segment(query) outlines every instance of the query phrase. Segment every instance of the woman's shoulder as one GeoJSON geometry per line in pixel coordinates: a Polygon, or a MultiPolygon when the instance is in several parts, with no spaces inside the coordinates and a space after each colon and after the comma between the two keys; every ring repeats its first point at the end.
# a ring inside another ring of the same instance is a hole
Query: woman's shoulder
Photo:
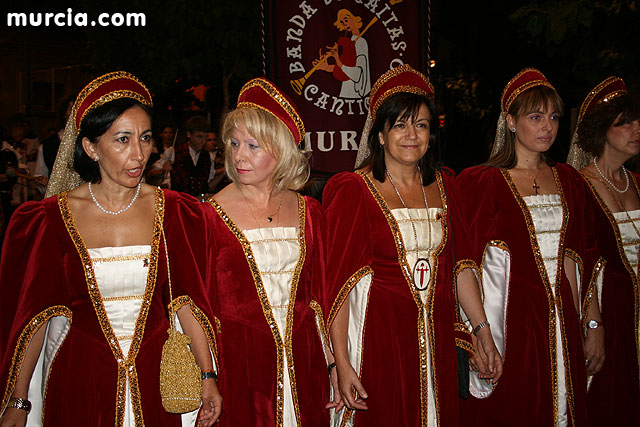
{"type": "Polygon", "coordinates": [[[474,183],[480,183],[485,182],[492,180],[501,175],[500,169],[496,167],[492,166],[482,165],[477,165],[479,166],[474,166],[464,169],[461,173],[457,175],[456,180],[457,184],[463,183],[467,184],[474,183]]]}
{"type": "Polygon", "coordinates": [[[332,194],[347,191],[358,191],[362,189],[365,183],[361,173],[351,172],[340,172],[332,177],[327,183],[323,193],[323,199],[326,194],[332,194]]]}
{"type": "Polygon", "coordinates": [[[315,215],[319,214],[322,215],[324,211],[319,201],[311,196],[306,196],[306,195],[302,197],[304,197],[306,209],[311,215],[315,215]]]}
{"type": "Polygon", "coordinates": [[[12,215],[6,232],[5,239],[10,240],[21,237],[29,239],[33,233],[42,233],[51,228],[53,224],[63,225],[61,212],[58,203],[58,196],[56,195],[40,201],[29,201],[20,205],[12,215]]]}

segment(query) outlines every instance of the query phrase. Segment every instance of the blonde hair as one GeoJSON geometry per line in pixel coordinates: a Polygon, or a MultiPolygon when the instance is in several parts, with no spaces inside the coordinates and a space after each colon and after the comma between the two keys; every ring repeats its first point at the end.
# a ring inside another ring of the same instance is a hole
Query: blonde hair
{"type": "Polygon", "coordinates": [[[231,135],[234,129],[239,129],[240,124],[244,125],[248,133],[255,138],[263,149],[277,161],[271,180],[273,190],[277,192],[288,189],[293,190],[299,190],[307,181],[310,173],[308,157],[308,152],[299,148],[288,128],[278,119],[270,113],[256,108],[241,108],[229,112],[225,118],[222,130],[222,136],[225,146],[225,169],[227,174],[232,181],[238,181],[238,176],[234,166],[231,162],[231,135]]]}
{"type": "MultiPolygon", "coordinates": [[[[505,114],[510,114],[517,119],[541,108],[545,110],[548,105],[561,117],[563,113],[563,102],[556,90],[547,86],[537,86],[526,90],[513,101],[509,109],[505,114]]],[[[516,140],[515,135],[509,129],[505,129],[504,144],[498,152],[492,154],[485,165],[509,169],[515,167],[517,160],[515,149],[515,144],[516,140]]]]}
{"type": "Polygon", "coordinates": [[[340,9],[337,14],[337,20],[333,23],[338,29],[342,31],[346,29],[340,21],[342,17],[348,17],[352,19],[354,23],[354,28],[359,29],[363,26],[361,17],[353,15],[348,9],[340,9]]]}

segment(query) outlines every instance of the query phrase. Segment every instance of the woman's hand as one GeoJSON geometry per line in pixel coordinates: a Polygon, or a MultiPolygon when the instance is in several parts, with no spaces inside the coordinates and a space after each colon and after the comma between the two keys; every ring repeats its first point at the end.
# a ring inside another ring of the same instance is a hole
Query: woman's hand
{"type": "Polygon", "coordinates": [[[502,374],[503,370],[503,362],[493,340],[489,325],[478,331],[477,337],[472,335],[473,344],[476,351],[470,360],[470,368],[479,372],[479,378],[484,379],[490,384],[498,381],[502,374]]]}
{"type": "Polygon", "coordinates": [[[369,410],[365,400],[369,397],[355,371],[349,362],[344,362],[337,365],[337,371],[339,391],[345,406],[350,409],[365,410],[369,410]],[[354,391],[358,394],[354,398],[354,391]]]}
{"type": "Polygon", "coordinates": [[[27,417],[27,413],[25,410],[14,408],[7,408],[4,414],[0,419],[0,427],[23,427],[26,425],[27,417]]]}
{"type": "Polygon", "coordinates": [[[218,389],[217,384],[215,379],[211,378],[202,381],[202,405],[198,417],[198,425],[202,427],[209,427],[218,421],[221,414],[222,406],[222,397],[218,389]]]}
{"type": "Polygon", "coordinates": [[[326,409],[335,408],[336,412],[341,410],[344,406],[344,402],[341,395],[339,387],[337,369],[335,365],[330,371],[330,378],[333,394],[333,400],[328,403],[325,407],[326,409]]]}
{"type": "Polygon", "coordinates": [[[604,338],[604,327],[599,327],[594,329],[588,328],[587,329],[586,337],[584,341],[584,350],[587,375],[594,375],[598,373],[602,367],[605,359],[604,338]]]}

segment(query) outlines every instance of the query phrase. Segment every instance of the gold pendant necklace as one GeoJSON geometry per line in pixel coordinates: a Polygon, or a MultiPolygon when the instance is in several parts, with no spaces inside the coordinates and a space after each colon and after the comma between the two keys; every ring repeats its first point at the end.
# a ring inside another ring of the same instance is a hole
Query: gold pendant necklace
{"type": "MultiPolygon", "coordinates": [[[[283,196],[281,193],[279,204],[277,209],[274,213],[266,215],[266,220],[270,223],[272,223],[275,216],[278,215],[278,221],[277,226],[279,223],[279,213],[281,209],[283,200],[283,196]]],[[[260,211],[260,209],[247,199],[241,188],[240,191],[242,195],[245,200],[245,202],[249,205],[249,209],[257,225],[260,226],[260,224],[255,215],[253,211],[252,206],[258,211],[260,211]]]]}

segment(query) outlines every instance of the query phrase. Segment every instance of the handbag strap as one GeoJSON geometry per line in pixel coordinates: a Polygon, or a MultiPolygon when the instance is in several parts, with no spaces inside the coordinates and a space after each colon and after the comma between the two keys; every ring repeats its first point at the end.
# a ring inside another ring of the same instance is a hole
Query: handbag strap
{"type": "Polygon", "coordinates": [[[167,265],[167,271],[169,290],[170,298],[169,309],[168,307],[169,315],[170,329],[175,331],[175,327],[174,318],[171,312],[171,305],[173,301],[172,292],[172,288],[170,272],[169,256],[168,251],[167,243],[163,224],[161,224],[161,229],[163,240],[164,246],[167,265]]]}

